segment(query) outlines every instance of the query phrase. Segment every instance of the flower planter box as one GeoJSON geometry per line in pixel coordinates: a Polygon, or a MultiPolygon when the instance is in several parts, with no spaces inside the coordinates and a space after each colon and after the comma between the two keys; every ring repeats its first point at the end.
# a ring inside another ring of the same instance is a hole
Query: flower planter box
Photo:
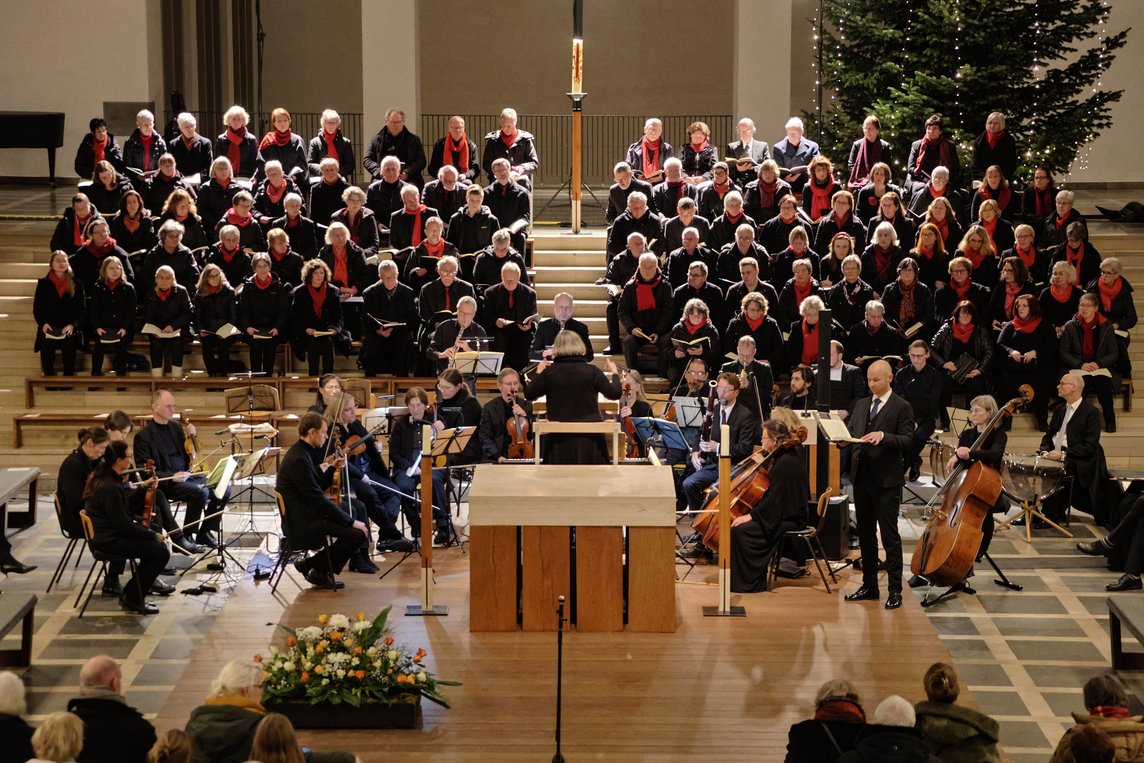
{"type": "Polygon", "coordinates": [[[420,715],[420,695],[411,695],[408,699],[389,704],[379,703],[370,703],[357,707],[343,703],[338,705],[326,704],[312,704],[300,702],[282,702],[264,701],[264,706],[268,711],[282,714],[289,718],[295,728],[307,729],[326,728],[361,728],[376,729],[399,728],[416,728],[420,715]]]}

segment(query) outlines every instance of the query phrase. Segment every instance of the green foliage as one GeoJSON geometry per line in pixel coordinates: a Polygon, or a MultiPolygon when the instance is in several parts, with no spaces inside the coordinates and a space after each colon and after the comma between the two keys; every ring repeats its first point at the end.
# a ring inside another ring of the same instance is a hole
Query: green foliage
{"type": "MultiPolygon", "coordinates": [[[[1082,147],[1111,125],[1110,104],[1119,100],[1123,91],[1102,90],[1098,82],[1126,41],[1128,29],[1115,32],[1104,29],[1110,11],[1103,0],[824,0],[823,70],[820,74],[825,91],[820,146],[837,165],[847,160],[851,143],[861,134],[861,124],[866,114],[877,113],[883,126],[882,137],[892,144],[899,159],[894,176],[901,177],[910,144],[922,136],[924,119],[935,112],[945,117],[946,133],[958,147],[963,166],[969,166],[973,141],[983,130],[988,113],[1001,111],[1020,148],[1018,177],[1026,177],[1034,165],[1044,164],[1057,173],[1066,173],[1082,147]]],[[[818,136],[816,114],[805,114],[809,135],[818,136]]]]}

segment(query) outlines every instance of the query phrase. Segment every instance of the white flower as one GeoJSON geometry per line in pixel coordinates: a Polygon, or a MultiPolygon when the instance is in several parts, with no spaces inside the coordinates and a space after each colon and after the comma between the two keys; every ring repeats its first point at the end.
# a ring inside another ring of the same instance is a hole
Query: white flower
{"type": "Polygon", "coordinates": [[[330,617],[328,624],[328,628],[341,629],[347,629],[350,625],[350,620],[345,614],[335,614],[330,617]]]}
{"type": "Polygon", "coordinates": [[[342,669],[338,669],[336,672],[336,676],[340,679],[341,679],[345,678],[346,674],[346,670],[342,669]]]}
{"type": "Polygon", "coordinates": [[[395,650],[390,650],[387,654],[387,659],[392,662],[396,660],[398,656],[398,652],[395,650]]]}
{"type": "Polygon", "coordinates": [[[352,630],[356,633],[360,633],[372,626],[372,623],[365,621],[357,621],[352,624],[352,630]]]}
{"type": "Polygon", "coordinates": [[[322,628],[315,626],[308,626],[297,631],[297,637],[302,641],[316,641],[322,638],[324,634],[322,628]]]}
{"type": "Polygon", "coordinates": [[[322,679],[321,685],[328,685],[329,683],[329,679],[322,679]]]}
{"type": "Polygon", "coordinates": [[[295,663],[289,661],[282,664],[281,668],[287,672],[294,672],[295,668],[295,663]]]}
{"type": "Polygon", "coordinates": [[[425,683],[427,679],[427,676],[425,672],[419,672],[416,677],[417,682],[421,683],[425,683]]]}

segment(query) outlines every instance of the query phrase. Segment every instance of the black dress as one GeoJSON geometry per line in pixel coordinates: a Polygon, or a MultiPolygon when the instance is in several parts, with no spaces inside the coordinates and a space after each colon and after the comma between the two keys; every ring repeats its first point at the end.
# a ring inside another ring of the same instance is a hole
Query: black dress
{"type": "Polygon", "coordinates": [[[82,326],[85,310],[84,284],[73,278],[71,295],[65,291],[61,294],[49,276],[38,279],[33,302],[33,315],[36,325],[34,350],[40,353],[42,373],[46,376],[55,376],[55,358],[57,350],[61,353],[64,376],[73,376],[76,370],[76,351],[82,342],[82,326]],[[43,329],[45,324],[51,327],[51,335],[45,335],[43,329]],[[73,332],[65,337],[62,332],[69,326],[73,332]]]}
{"type": "MultiPolygon", "coordinates": [[[[976,450],[973,446],[980,434],[976,427],[967,427],[959,437],[958,447],[969,447],[969,458],[963,462],[968,465],[975,461],[979,461],[997,471],[1001,471],[1007,440],[1007,434],[996,427],[976,450]]],[[[982,539],[977,556],[979,557],[988,552],[994,529],[993,513],[1007,511],[1008,502],[1003,492],[998,498],[991,511],[985,515],[982,526],[982,539]]]]}
{"type": "MultiPolygon", "coordinates": [[[[525,396],[531,402],[542,396],[546,397],[548,419],[552,421],[571,422],[603,421],[596,394],[603,394],[607,399],[618,400],[622,392],[618,378],[614,375],[610,381],[600,369],[584,361],[580,355],[559,357],[542,373],[536,374],[523,391],[525,396]]],[[[560,434],[542,437],[542,460],[548,464],[609,464],[606,439],[603,435],[560,434]]]]}
{"type": "Polygon", "coordinates": [[[806,466],[798,447],[792,447],[776,455],[768,470],[771,478],[770,486],[750,512],[751,520],[731,528],[731,591],[738,593],[753,593],[767,590],[767,570],[773,554],[780,550],[783,534],[802,525],[806,519],[806,508],[810,495],[809,478],[806,466]]]}

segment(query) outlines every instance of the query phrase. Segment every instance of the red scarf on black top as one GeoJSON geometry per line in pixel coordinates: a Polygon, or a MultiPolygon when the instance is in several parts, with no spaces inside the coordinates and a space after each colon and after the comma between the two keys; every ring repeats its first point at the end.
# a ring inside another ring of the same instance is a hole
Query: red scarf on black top
{"type": "Polygon", "coordinates": [[[901,302],[899,308],[899,325],[904,328],[908,327],[909,323],[915,316],[916,311],[915,300],[915,295],[917,282],[916,280],[908,287],[899,279],[897,282],[901,296],[901,302]]]}
{"type": "Polygon", "coordinates": [[[1112,286],[1106,286],[1102,279],[1097,278],[1097,283],[1104,310],[1111,311],[1112,302],[1119,296],[1123,285],[1123,281],[1121,277],[1117,276],[1112,286]]]}
{"type": "Polygon", "coordinates": [[[743,316],[746,323],[752,332],[754,332],[758,330],[765,320],[766,315],[760,315],[757,320],[751,319],[744,311],[743,316]]]}
{"type": "Polygon", "coordinates": [[[966,249],[960,253],[971,262],[974,272],[981,267],[986,255],[981,250],[966,249]]]}
{"type": "Polygon", "coordinates": [[[1033,192],[1035,200],[1036,217],[1041,218],[1047,217],[1053,210],[1054,204],[1053,196],[1050,189],[1046,189],[1045,191],[1041,191],[1034,189],[1033,192]]]}
{"type": "Polygon", "coordinates": [[[804,318],[801,323],[801,327],[803,340],[803,347],[801,357],[801,362],[805,365],[810,365],[814,363],[817,356],[819,323],[815,323],[812,327],[804,318]]]}
{"type": "Polygon", "coordinates": [[[775,195],[778,188],[778,179],[771,183],[766,183],[760,179],[758,182],[757,187],[760,193],[760,206],[764,208],[769,208],[774,206],[775,195]]]}
{"type": "Polygon", "coordinates": [[[1006,133],[1003,129],[1002,131],[996,132],[986,131],[985,136],[990,149],[993,150],[1006,133]]]}
{"type": "Polygon", "coordinates": [[[1031,333],[1037,329],[1042,321],[1042,316],[1032,317],[1027,319],[1023,319],[1018,316],[1014,316],[1011,322],[1015,330],[1022,333],[1031,333]]]}
{"type": "Polygon", "coordinates": [[[938,228],[939,234],[943,242],[948,242],[949,236],[949,224],[948,217],[939,222],[932,219],[926,221],[938,228]]]}
{"type": "Polygon", "coordinates": [[[233,249],[229,250],[220,243],[218,250],[223,260],[226,264],[230,264],[233,260],[235,256],[239,253],[241,246],[235,246],[233,249]]]}
{"type": "Polygon", "coordinates": [[[502,130],[500,134],[500,139],[507,149],[512,147],[517,138],[519,131],[514,129],[512,133],[507,133],[502,130]]]}
{"type": "Polygon", "coordinates": [[[360,209],[357,214],[352,216],[347,212],[345,220],[350,233],[350,237],[353,242],[360,245],[360,226],[361,222],[364,218],[364,214],[360,209]]]}
{"type": "Polygon", "coordinates": [[[316,289],[311,285],[307,283],[307,289],[311,298],[315,315],[316,317],[321,318],[324,305],[327,295],[326,285],[324,284],[316,289]]]}
{"type": "Polygon", "coordinates": [[[644,137],[641,142],[643,174],[646,176],[655,174],[662,169],[662,157],[661,152],[662,142],[662,138],[651,141],[644,137]]]}
{"type": "Polygon", "coordinates": [[[1072,285],[1068,284],[1058,288],[1057,284],[1050,284],[1050,292],[1053,298],[1060,303],[1064,303],[1068,302],[1072,295],[1073,289],[1072,285]]]}
{"type": "Polygon", "coordinates": [[[708,148],[709,144],[709,141],[705,140],[700,144],[696,145],[695,143],[690,144],[690,148],[698,155],[708,148]]]}
{"type": "Polygon", "coordinates": [[[292,130],[288,129],[284,132],[280,132],[275,129],[265,134],[259,145],[259,152],[272,145],[279,147],[284,147],[290,143],[292,135],[292,130]]]}
{"type": "Polygon", "coordinates": [[[731,185],[729,180],[724,185],[720,185],[712,181],[711,188],[715,190],[721,200],[724,198],[725,194],[731,190],[731,185]]]}
{"type": "Polygon", "coordinates": [[[143,150],[143,170],[148,172],[151,168],[151,159],[152,147],[155,138],[155,134],[153,131],[150,135],[145,136],[140,133],[140,140],[143,150]]]}
{"type": "Polygon", "coordinates": [[[963,325],[955,318],[952,323],[952,333],[955,340],[963,344],[968,344],[972,339],[975,329],[975,325],[971,323],[963,325]]]}
{"type": "Polygon", "coordinates": [[[683,324],[689,335],[693,336],[700,330],[709,324],[709,319],[705,318],[701,324],[693,324],[690,320],[684,319],[683,324]]]}
{"type": "Polygon", "coordinates": [[[96,141],[93,137],[92,146],[94,159],[93,166],[105,160],[105,151],[110,139],[106,137],[101,141],[96,141]]]}
{"type": "Polygon", "coordinates": [[[995,191],[986,184],[983,183],[979,189],[979,193],[982,199],[991,199],[996,200],[1001,210],[1005,210],[1009,205],[1011,197],[1011,191],[1007,186],[995,191]]]}
{"type": "Polygon", "coordinates": [[[411,243],[415,247],[421,243],[423,236],[422,214],[427,209],[426,205],[422,204],[412,213],[407,209],[404,210],[406,215],[413,217],[413,222],[411,243]]]}
{"type": "Polygon", "coordinates": [[[284,196],[289,186],[285,182],[279,187],[274,186],[272,183],[267,182],[265,189],[266,194],[272,203],[277,204],[284,196]]]}
{"type": "Polygon", "coordinates": [[[81,220],[78,216],[73,216],[73,233],[74,249],[77,249],[84,245],[83,231],[86,226],[95,215],[90,213],[88,217],[81,220]]]}
{"type": "Polygon", "coordinates": [[[1065,248],[1066,258],[1068,263],[1073,266],[1077,274],[1073,283],[1080,286],[1080,274],[1081,264],[1085,255],[1085,245],[1082,241],[1075,250],[1071,246],[1066,243],[1065,248]]]}
{"type": "Polygon", "coordinates": [[[85,247],[96,259],[100,261],[111,252],[116,245],[116,241],[113,237],[109,237],[107,243],[101,247],[96,247],[92,240],[85,241],[85,247]]]}
{"type": "Polygon", "coordinates": [[[1015,299],[1021,293],[1023,286],[1014,282],[1005,285],[1005,294],[1004,313],[1006,317],[1011,319],[1014,315],[1015,299]]]}
{"type": "Polygon", "coordinates": [[[939,153],[939,163],[941,166],[950,167],[952,160],[949,142],[942,136],[932,141],[928,138],[923,138],[916,162],[913,168],[913,172],[921,172],[925,158],[928,152],[936,148],[939,153]]]}
{"type": "Polygon", "coordinates": [[[814,719],[820,721],[837,721],[853,723],[865,723],[866,717],[861,707],[855,703],[847,700],[838,699],[825,702],[816,709],[814,719]]]}
{"type": "Polygon", "coordinates": [[[224,216],[227,223],[241,228],[250,225],[253,220],[253,215],[248,215],[244,217],[239,216],[235,208],[231,207],[224,216]]]}
{"type": "Polygon", "coordinates": [[[227,151],[227,156],[232,165],[232,169],[235,176],[240,174],[241,151],[240,148],[244,140],[246,133],[244,128],[243,132],[237,132],[228,126],[226,132],[226,137],[228,142],[227,151]]]}
{"type": "Polygon", "coordinates": [[[1059,229],[1064,228],[1068,220],[1068,216],[1062,217],[1059,215],[1054,215],[1054,223],[1056,228],[1059,229]]]}
{"type": "Polygon", "coordinates": [[[914,254],[918,255],[918,258],[928,260],[932,259],[934,254],[934,247],[930,246],[926,246],[919,243],[914,250],[914,254]]]}
{"type": "Polygon", "coordinates": [[[954,291],[956,298],[956,303],[960,303],[962,301],[967,299],[972,284],[972,280],[968,279],[960,286],[951,278],[947,285],[954,291]]]}
{"type": "Polygon", "coordinates": [[[277,262],[282,262],[286,256],[292,251],[287,246],[287,249],[280,253],[275,249],[271,248],[269,252],[273,259],[277,262]]]}
{"type": "Polygon", "coordinates": [[[813,279],[809,279],[803,286],[799,285],[797,281],[792,281],[792,285],[795,297],[796,305],[801,305],[802,301],[811,294],[814,283],[813,279]]]}
{"type": "Polygon", "coordinates": [[[123,279],[121,277],[120,279],[110,280],[105,281],[107,288],[112,291],[116,290],[121,284],[123,279]]]}
{"type": "Polygon", "coordinates": [[[450,134],[445,136],[444,143],[443,164],[455,167],[460,175],[464,175],[469,171],[470,157],[467,135],[463,132],[459,140],[455,142],[450,134]]]}
{"type": "Polygon", "coordinates": [[[662,281],[662,273],[657,271],[656,275],[652,281],[645,282],[640,276],[638,272],[634,278],[636,285],[637,311],[642,312],[656,309],[655,290],[662,281]]]}
{"type": "Polygon", "coordinates": [[[253,282],[256,287],[261,290],[265,290],[271,285],[273,278],[270,273],[266,273],[264,282],[261,275],[255,275],[253,282]]]}
{"type": "Polygon", "coordinates": [[[188,138],[184,136],[181,136],[182,143],[187,151],[192,150],[195,142],[194,137],[188,138]]]}
{"type": "Polygon", "coordinates": [[[728,213],[724,215],[726,222],[733,226],[737,227],[740,220],[744,217],[745,213],[741,212],[733,216],[728,213]]]}
{"type": "Polygon", "coordinates": [[[1107,319],[1099,312],[1095,314],[1093,321],[1087,323],[1078,311],[1075,317],[1082,334],[1082,362],[1096,362],[1096,352],[1095,335],[1097,327],[1102,324],[1107,322],[1107,319]]]}
{"type": "Polygon", "coordinates": [[[889,272],[893,265],[891,257],[891,250],[876,244],[873,252],[876,272],[880,281],[886,284],[890,279],[889,272]]]}
{"type": "Polygon", "coordinates": [[[425,248],[426,254],[435,259],[440,259],[444,254],[446,241],[442,238],[438,242],[436,245],[431,245],[427,239],[423,242],[425,248]]]}
{"type": "Polygon", "coordinates": [[[62,299],[67,291],[68,285],[68,280],[66,275],[62,276],[58,276],[54,271],[49,271],[48,276],[49,279],[57,291],[58,297],[62,299]]]}
{"type": "Polygon", "coordinates": [[[165,290],[160,288],[156,287],[156,293],[160,300],[164,302],[166,301],[174,290],[174,286],[165,290]]]}
{"type": "Polygon", "coordinates": [[[811,215],[812,219],[816,220],[831,212],[831,197],[837,186],[833,177],[828,177],[826,184],[821,184],[816,180],[812,180],[810,184],[812,193],[811,206],[811,215]]]}
{"type": "Polygon", "coordinates": [[[1022,250],[1019,246],[1015,246],[1014,251],[1023,263],[1029,268],[1033,266],[1036,256],[1035,248],[1031,245],[1027,251],[1022,250]]]}
{"type": "Polygon", "coordinates": [[[220,285],[208,285],[208,293],[211,295],[216,295],[220,289],[220,285]]]}
{"type": "Polygon", "coordinates": [[[991,222],[982,221],[981,224],[986,231],[990,242],[994,251],[998,251],[995,241],[995,231],[998,225],[998,218],[994,218],[991,222]]]}
{"type": "Polygon", "coordinates": [[[348,269],[348,251],[346,246],[342,246],[332,245],[331,249],[334,258],[333,281],[343,287],[348,286],[349,282],[348,269]]]}
{"type": "Polygon", "coordinates": [[[338,131],[332,134],[327,132],[323,128],[322,135],[326,148],[327,158],[339,159],[339,157],[336,146],[337,146],[338,131]]]}

